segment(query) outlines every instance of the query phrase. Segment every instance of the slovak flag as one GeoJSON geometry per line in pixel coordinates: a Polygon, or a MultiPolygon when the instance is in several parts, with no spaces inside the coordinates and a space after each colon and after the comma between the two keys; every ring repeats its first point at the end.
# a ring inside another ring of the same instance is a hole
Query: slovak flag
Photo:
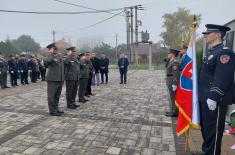
{"type": "Polygon", "coordinates": [[[194,28],[192,32],[192,33],[187,51],[182,66],[183,69],[181,73],[180,77],[175,98],[175,103],[179,110],[178,120],[177,125],[176,131],[178,136],[179,136],[190,129],[191,127],[198,128],[200,123],[199,105],[198,98],[197,74],[196,55],[196,28],[194,28]]]}

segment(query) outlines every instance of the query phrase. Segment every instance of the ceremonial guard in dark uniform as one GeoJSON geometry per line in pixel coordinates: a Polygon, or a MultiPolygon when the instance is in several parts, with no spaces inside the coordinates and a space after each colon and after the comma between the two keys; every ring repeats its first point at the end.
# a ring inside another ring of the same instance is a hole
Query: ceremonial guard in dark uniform
{"type": "Polygon", "coordinates": [[[78,89],[79,82],[80,76],[80,63],[77,58],[75,47],[71,47],[66,49],[68,51],[67,56],[64,61],[65,67],[65,71],[66,89],[66,94],[67,108],[74,109],[75,109],[80,106],[78,105],[76,105],[75,102],[76,97],[78,89]]]}
{"type": "Polygon", "coordinates": [[[9,88],[7,85],[7,78],[8,64],[4,57],[2,53],[0,53],[0,85],[2,89],[9,88]]]}
{"type": "Polygon", "coordinates": [[[10,76],[11,86],[18,86],[17,81],[18,70],[17,63],[14,56],[12,55],[11,54],[9,61],[8,59],[9,72],[10,76]]]}
{"type": "Polygon", "coordinates": [[[19,62],[18,65],[19,63],[19,68],[21,75],[21,84],[24,84],[22,85],[27,84],[28,84],[28,68],[29,70],[28,65],[27,59],[26,59],[24,54],[23,54],[21,55],[20,56],[19,62]]]}
{"type": "Polygon", "coordinates": [[[199,78],[199,100],[201,116],[202,134],[204,142],[203,141],[202,150],[205,155],[220,155],[221,151],[221,142],[224,130],[225,124],[225,118],[227,107],[228,105],[232,104],[234,87],[234,66],[235,68],[234,52],[223,46],[223,37],[225,36],[226,32],[230,30],[228,27],[219,25],[207,24],[207,31],[202,33],[205,34],[206,42],[209,48],[204,57],[202,66],[199,78]]]}
{"type": "Polygon", "coordinates": [[[49,49],[49,54],[45,57],[44,62],[48,69],[48,72],[46,77],[47,83],[47,87],[48,103],[49,111],[51,115],[56,116],[60,116],[63,112],[59,110],[58,106],[61,93],[63,85],[64,79],[64,63],[62,57],[58,52],[58,50],[54,42],[46,47],[49,49]]]}
{"type": "Polygon", "coordinates": [[[124,54],[121,54],[119,60],[118,59],[118,64],[120,75],[120,82],[121,80],[120,84],[123,84],[124,81],[124,84],[126,84],[127,78],[128,65],[129,65],[128,59],[126,58],[124,54]]]}
{"type": "Polygon", "coordinates": [[[87,90],[87,86],[89,77],[90,70],[89,72],[89,66],[87,65],[87,61],[88,61],[85,55],[84,54],[80,54],[80,78],[79,93],[79,102],[86,103],[84,102],[89,101],[85,99],[85,94],[87,90]]]}
{"type": "Polygon", "coordinates": [[[168,56],[169,62],[166,69],[166,79],[167,87],[169,92],[170,98],[170,102],[171,110],[170,112],[166,112],[166,116],[174,117],[178,116],[178,110],[175,104],[175,96],[179,79],[180,75],[180,67],[179,62],[177,58],[178,54],[180,51],[174,49],[170,49],[168,53],[168,56]]]}
{"type": "Polygon", "coordinates": [[[109,83],[108,82],[108,80],[109,66],[108,68],[109,64],[109,60],[106,56],[105,54],[101,54],[100,63],[99,62],[100,66],[101,80],[101,84],[103,84],[104,82],[104,76],[105,74],[105,84],[109,83]]]}

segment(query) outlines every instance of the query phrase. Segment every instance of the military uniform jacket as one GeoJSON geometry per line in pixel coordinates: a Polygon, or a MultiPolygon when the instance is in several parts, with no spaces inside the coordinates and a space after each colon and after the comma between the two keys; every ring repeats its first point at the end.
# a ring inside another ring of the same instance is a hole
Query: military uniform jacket
{"type": "Polygon", "coordinates": [[[177,85],[178,83],[179,78],[180,74],[180,68],[179,61],[176,59],[171,60],[169,61],[167,66],[166,69],[166,73],[167,79],[166,77],[167,83],[167,84],[172,85],[177,85]]]}
{"type": "Polygon", "coordinates": [[[48,69],[47,75],[46,78],[47,81],[64,81],[64,63],[62,58],[61,55],[58,54],[56,55],[49,53],[51,54],[49,54],[45,57],[44,62],[48,69]]]}
{"type": "Polygon", "coordinates": [[[12,72],[17,72],[18,70],[17,63],[15,59],[11,59],[8,61],[9,71],[12,72]]]}
{"type": "Polygon", "coordinates": [[[89,78],[90,70],[89,69],[89,65],[83,60],[81,60],[80,65],[80,80],[81,78],[88,79],[89,78]]]}
{"type": "Polygon", "coordinates": [[[199,101],[205,103],[208,98],[217,102],[217,104],[222,105],[227,105],[231,104],[233,99],[234,83],[234,68],[235,64],[233,51],[230,50],[226,48],[221,44],[220,44],[207,51],[205,57],[204,57],[202,66],[199,78],[199,101]]]}
{"type": "Polygon", "coordinates": [[[179,60],[180,70],[181,72],[183,69],[183,65],[186,54],[183,54],[180,58],[179,60]]]}
{"type": "Polygon", "coordinates": [[[18,65],[19,63],[19,70],[27,71],[28,69],[28,64],[26,59],[20,59],[18,65]]]}
{"type": "Polygon", "coordinates": [[[8,64],[6,60],[4,59],[0,59],[0,71],[1,73],[9,71],[8,70],[8,64]]]}
{"type": "Polygon", "coordinates": [[[73,80],[75,81],[80,79],[80,63],[77,58],[69,56],[67,58],[66,57],[64,61],[65,67],[65,80],[73,80]]]}

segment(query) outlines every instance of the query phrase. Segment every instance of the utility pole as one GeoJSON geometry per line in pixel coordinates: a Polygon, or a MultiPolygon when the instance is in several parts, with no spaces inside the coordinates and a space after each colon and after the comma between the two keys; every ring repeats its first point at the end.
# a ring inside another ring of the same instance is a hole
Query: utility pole
{"type": "Polygon", "coordinates": [[[133,28],[133,7],[130,7],[131,13],[130,11],[131,15],[130,14],[131,20],[130,28],[131,32],[131,41],[130,54],[130,61],[132,62],[134,61],[133,57],[134,59],[133,54],[133,38],[134,40],[133,36],[134,38],[133,34],[134,36],[133,31],[134,33],[133,28]]]}
{"type": "Polygon", "coordinates": [[[152,63],[152,43],[153,42],[149,41],[149,70],[153,70],[152,63]]]}
{"type": "Polygon", "coordinates": [[[56,33],[54,29],[52,32],[53,40],[54,43],[55,41],[55,35],[56,33]]]}
{"type": "Polygon", "coordinates": [[[118,34],[116,34],[116,62],[118,62],[118,46],[117,48],[118,42],[118,34]]]}
{"type": "Polygon", "coordinates": [[[130,11],[126,8],[125,7],[126,19],[126,25],[127,39],[127,49],[125,50],[129,51],[130,47],[130,22],[129,24],[130,11]]]}
{"type": "Polygon", "coordinates": [[[138,43],[138,6],[133,7],[135,8],[135,41],[137,45],[138,43]]]}

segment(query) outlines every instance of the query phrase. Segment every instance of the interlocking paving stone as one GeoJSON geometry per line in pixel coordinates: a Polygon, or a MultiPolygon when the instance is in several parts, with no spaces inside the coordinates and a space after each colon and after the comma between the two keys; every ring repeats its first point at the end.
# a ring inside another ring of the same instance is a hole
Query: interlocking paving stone
{"type": "Polygon", "coordinates": [[[63,89],[60,100],[60,109],[66,111],[62,117],[51,117],[48,113],[46,87],[46,83],[43,82],[26,86],[20,86],[11,92],[14,88],[4,90],[0,90],[0,145],[0,154],[29,154],[52,155],[73,155],[77,154],[86,155],[106,155],[110,154],[129,155],[147,155],[176,154],[175,147],[174,133],[172,119],[164,116],[165,111],[169,110],[169,102],[167,96],[164,71],[147,71],[141,70],[137,71],[131,70],[128,73],[128,83],[125,85],[119,85],[119,74],[117,70],[110,70],[110,80],[108,85],[93,86],[92,88],[95,95],[89,98],[89,102],[83,104],[75,110],[66,109],[65,87],[63,89]]]}

